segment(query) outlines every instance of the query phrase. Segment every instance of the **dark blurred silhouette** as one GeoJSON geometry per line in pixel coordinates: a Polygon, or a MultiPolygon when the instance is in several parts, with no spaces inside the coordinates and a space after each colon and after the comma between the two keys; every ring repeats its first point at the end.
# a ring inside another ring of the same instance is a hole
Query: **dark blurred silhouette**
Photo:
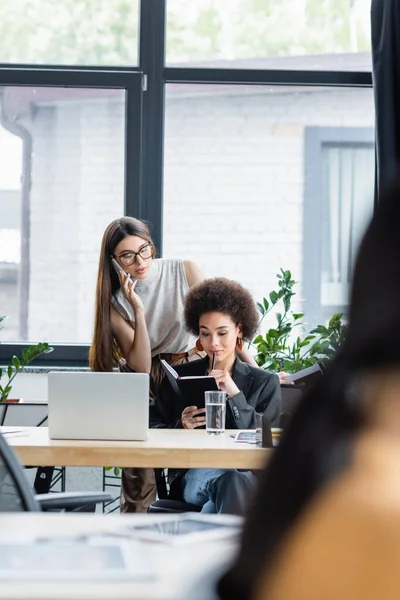
{"type": "MultiPolygon", "coordinates": [[[[340,558],[340,545],[329,541],[329,533],[341,532],[343,554],[348,557],[348,549],[352,548],[355,561],[359,542],[365,554],[369,548],[382,556],[381,549],[366,544],[365,536],[345,538],[339,524],[347,523],[354,507],[348,503],[350,513],[346,515],[344,498],[353,492],[353,498],[369,498],[370,506],[366,513],[378,522],[383,512],[378,509],[392,483],[391,474],[395,473],[396,447],[400,454],[400,393],[400,182],[382,197],[361,243],[354,272],[349,315],[349,329],[345,343],[324,376],[299,405],[281,442],[267,468],[245,526],[240,551],[234,566],[219,582],[218,593],[222,600],[285,597],[276,591],[291,579],[293,588],[285,588],[286,600],[319,597],[311,593],[313,578],[322,578],[320,563],[307,580],[307,567],[326,556],[333,561],[340,558]],[[289,574],[296,564],[303,564],[304,595],[289,574]],[[386,470],[375,469],[374,449],[387,449],[382,462],[386,470]],[[319,518],[320,522],[319,550],[311,542],[311,530],[319,518]],[[333,530],[335,505],[343,508],[341,520],[339,511],[333,530]],[[369,488],[362,487],[361,481],[368,480],[367,472],[371,475],[369,488]],[[337,484],[326,498],[327,485],[337,484]],[[326,508],[318,512],[319,501],[326,508]],[[287,574],[280,581],[278,572],[287,574]],[[337,554],[326,554],[326,548],[337,554]],[[291,559],[302,557],[300,563],[291,559]],[[299,537],[299,530],[303,531],[304,537],[299,537]],[[314,515],[309,511],[316,506],[314,515]]],[[[326,564],[325,574],[331,571],[332,582],[328,576],[319,589],[320,597],[325,599],[337,597],[327,592],[334,579],[339,586],[346,577],[331,564],[326,564]]],[[[383,570],[379,574],[365,561],[364,581],[382,582],[383,570]]],[[[357,529],[367,535],[370,527],[365,523],[357,529]]],[[[349,576],[355,573],[351,561],[347,561],[349,576]]],[[[353,598],[367,598],[353,590],[353,598]]],[[[396,498],[400,508],[400,483],[396,498]]],[[[377,595],[386,599],[393,596],[377,595]]],[[[396,558],[400,561],[400,548],[396,558]]]]}

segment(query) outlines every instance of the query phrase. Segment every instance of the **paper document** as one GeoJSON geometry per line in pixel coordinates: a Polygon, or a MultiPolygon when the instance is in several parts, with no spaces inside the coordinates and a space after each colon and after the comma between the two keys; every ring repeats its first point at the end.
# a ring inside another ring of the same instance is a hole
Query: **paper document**
{"type": "Polygon", "coordinates": [[[26,434],[26,428],[22,428],[0,427],[0,432],[5,438],[9,437],[22,436],[26,434]]]}
{"type": "Polygon", "coordinates": [[[0,580],[63,580],[67,581],[76,580],[93,580],[128,579],[141,580],[154,579],[155,571],[147,554],[144,544],[134,540],[125,541],[104,539],[106,540],[86,541],[72,538],[68,541],[55,540],[11,543],[1,540],[2,557],[0,565],[0,580]]]}

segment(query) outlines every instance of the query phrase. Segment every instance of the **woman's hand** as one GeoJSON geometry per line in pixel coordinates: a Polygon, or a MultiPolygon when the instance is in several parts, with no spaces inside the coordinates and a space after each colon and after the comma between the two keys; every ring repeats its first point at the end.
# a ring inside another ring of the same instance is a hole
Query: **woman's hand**
{"type": "Polygon", "coordinates": [[[277,373],[279,380],[280,385],[294,385],[292,384],[294,383],[286,378],[290,375],[288,373],[284,372],[277,373]]]}
{"type": "Polygon", "coordinates": [[[182,426],[186,429],[193,429],[202,426],[206,424],[205,409],[198,409],[197,406],[189,406],[184,409],[181,415],[182,426]]]}
{"type": "Polygon", "coordinates": [[[129,274],[124,274],[120,273],[119,276],[122,291],[125,296],[131,305],[136,314],[136,311],[145,310],[141,299],[135,291],[137,280],[133,281],[129,274]]]}
{"type": "Polygon", "coordinates": [[[219,370],[213,369],[209,374],[214,377],[215,380],[219,389],[226,392],[229,397],[236,396],[240,391],[234,382],[232,378],[227,370],[219,370]]]}

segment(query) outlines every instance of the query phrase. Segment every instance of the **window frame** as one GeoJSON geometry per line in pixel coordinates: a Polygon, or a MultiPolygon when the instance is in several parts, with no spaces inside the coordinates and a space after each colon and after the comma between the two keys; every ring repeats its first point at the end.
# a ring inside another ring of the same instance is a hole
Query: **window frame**
{"type": "MultiPolygon", "coordinates": [[[[20,68],[0,67],[0,86],[51,87],[56,87],[117,89],[125,91],[125,126],[124,179],[124,212],[128,215],[142,215],[141,179],[142,175],[142,118],[143,74],[137,68],[130,72],[104,69],[93,71],[86,69],[20,68]]],[[[54,344],[49,340],[50,345],[54,348],[52,353],[42,355],[35,362],[35,366],[88,366],[88,354],[89,346],[84,344],[54,344]]],[[[36,342],[16,342],[0,342],[0,365],[9,364],[11,357],[15,354],[19,356],[24,348],[36,342]]]]}
{"type": "MultiPolygon", "coordinates": [[[[0,64],[0,85],[67,85],[88,86],[92,85],[128,87],[133,85],[134,75],[140,75],[143,92],[140,109],[142,117],[140,125],[133,121],[137,109],[132,98],[127,110],[125,167],[126,171],[125,192],[125,213],[151,222],[153,236],[159,255],[162,256],[163,197],[163,166],[165,111],[165,84],[172,83],[251,85],[297,86],[312,87],[318,86],[347,87],[372,87],[372,73],[361,71],[333,71],[240,69],[177,67],[166,67],[166,0],[139,0],[139,65],[134,67],[97,67],[49,66],[0,64]],[[141,141],[127,135],[135,129],[135,125],[141,126],[141,141]]],[[[35,365],[48,367],[59,366],[72,367],[87,366],[88,344],[54,344],[48,340],[54,351],[37,359],[35,365]]],[[[0,343],[0,365],[8,363],[13,353],[19,354],[28,343],[0,343]]]]}
{"type": "MultiPolygon", "coordinates": [[[[322,238],[322,227],[315,227],[315,223],[321,223],[323,211],[322,200],[324,196],[323,169],[323,146],[329,144],[356,147],[375,145],[375,133],[372,127],[324,127],[310,126],[305,129],[304,175],[305,179],[304,194],[303,227],[303,256],[302,285],[304,301],[304,314],[314,323],[321,310],[320,296],[322,279],[322,256],[321,252],[322,238]]],[[[322,308],[331,315],[338,311],[346,314],[348,305],[327,305],[322,308]]]]}

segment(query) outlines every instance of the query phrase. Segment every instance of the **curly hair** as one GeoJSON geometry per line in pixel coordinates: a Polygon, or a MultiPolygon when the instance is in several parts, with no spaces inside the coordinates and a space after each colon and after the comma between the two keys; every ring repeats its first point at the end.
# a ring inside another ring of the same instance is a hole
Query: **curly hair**
{"type": "Polygon", "coordinates": [[[218,312],[228,315],[236,325],[241,324],[243,338],[248,341],[252,340],[257,330],[259,321],[257,309],[254,301],[249,291],[245,289],[242,285],[235,281],[224,278],[210,278],[192,287],[189,291],[185,298],[185,302],[184,315],[186,327],[195,336],[199,336],[199,321],[201,316],[206,313],[213,312],[218,312]]]}

